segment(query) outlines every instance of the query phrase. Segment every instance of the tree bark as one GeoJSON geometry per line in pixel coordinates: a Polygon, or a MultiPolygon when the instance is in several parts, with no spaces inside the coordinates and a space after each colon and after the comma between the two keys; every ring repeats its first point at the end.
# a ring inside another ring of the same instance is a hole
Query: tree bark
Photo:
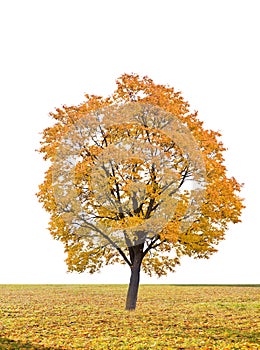
{"type": "Polygon", "coordinates": [[[138,293],[140,278],[140,272],[141,262],[140,265],[135,266],[131,266],[131,273],[130,282],[128,288],[127,296],[126,301],[126,305],[125,309],[128,310],[134,310],[136,307],[136,305],[138,293]]]}
{"type": "Polygon", "coordinates": [[[144,244],[141,244],[127,248],[129,249],[131,264],[130,269],[131,267],[131,274],[128,289],[125,309],[128,310],[134,310],[136,307],[140,278],[140,272],[143,256],[144,258],[143,251],[144,244]]]}

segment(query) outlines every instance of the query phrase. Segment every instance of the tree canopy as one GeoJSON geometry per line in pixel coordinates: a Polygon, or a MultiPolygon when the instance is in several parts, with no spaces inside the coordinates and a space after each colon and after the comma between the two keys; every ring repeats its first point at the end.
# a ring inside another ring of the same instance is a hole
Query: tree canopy
{"type": "Polygon", "coordinates": [[[170,87],[156,84],[148,77],[141,77],[136,74],[124,74],[116,80],[117,88],[110,98],[86,94],[83,102],[76,106],[62,106],[49,114],[56,122],[44,130],[40,151],[50,163],[38,193],[38,198],[50,215],[49,229],[52,236],[63,243],[67,254],[66,262],[70,271],[82,272],[86,270],[93,273],[108,264],[121,263],[128,264],[131,269],[130,289],[126,309],[135,309],[139,280],[140,268],[150,275],[155,274],[162,276],[173,270],[183,254],[197,258],[209,258],[211,254],[217,251],[217,244],[224,239],[228,224],[239,222],[243,204],[239,194],[241,186],[234,177],[228,177],[223,155],[225,149],[220,139],[221,133],[205,129],[196,112],[191,112],[188,104],[179,93],[170,87]]]}

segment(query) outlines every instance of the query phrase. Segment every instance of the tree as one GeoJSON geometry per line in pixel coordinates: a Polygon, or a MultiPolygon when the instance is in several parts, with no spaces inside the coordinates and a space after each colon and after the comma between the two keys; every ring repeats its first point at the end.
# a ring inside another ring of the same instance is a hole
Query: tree
{"type": "Polygon", "coordinates": [[[165,275],[179,264],[181,256],[186,255],[198,258],[209,258],[211,254],[217,251],[216,245],[224,239],[228,224],[238,222],[243,208],[242,200],[239,196],[241,186],[233,176],[228,178],[223,155],[225,149],[220,139],[220,133],[204,129],[203,124],[197,117],[197,112],[192,113],[180,93],[167,86],[155,84],[150,78],[124,74],[117,81],[117,88],[113,95],[107,98],[93,95],[85,95],[85,100],[77,106],[64,106],[49,114],[56,122],[44,130],[40,151],[50,163],[43,182],[39,187],[38,198],[50,215],[49,229],[52,236],[64,244],[67,255],[66,261],[69,271],[82,272],[86,270],[93,274],[105,265],[119,263],[130,265],[131,274],[126,303],[126,310],[135,309],[137,299],[141,267],[147,274],[165,275]]]}

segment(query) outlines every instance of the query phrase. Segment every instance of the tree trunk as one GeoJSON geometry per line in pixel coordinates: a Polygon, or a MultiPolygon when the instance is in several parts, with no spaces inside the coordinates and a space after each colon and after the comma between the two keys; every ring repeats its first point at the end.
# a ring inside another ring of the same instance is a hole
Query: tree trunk
{"type": "Polygon", "coordinates": [[[136,304],[137,300],[139,286],[140,276],[140,271],[141,263],[137,264],[133,264],[135,265],[131,266],[131,274],[130,281],[127,294],[126,305],[125,309],[128,310],[133,310],[136,308],[136,304]]]}

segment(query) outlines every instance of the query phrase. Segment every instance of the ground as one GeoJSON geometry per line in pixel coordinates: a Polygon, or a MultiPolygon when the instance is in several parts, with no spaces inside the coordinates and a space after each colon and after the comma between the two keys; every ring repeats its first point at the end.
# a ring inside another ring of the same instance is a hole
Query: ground
{"type": "Polygon", "coordinates": [[[127,285],[0,285],[0,349],[58,349],[62,350],[77,349],[184,349],[241,349],[260,349],[260,321],[259,317],[260,299],[260,286],[187,286],[165,285],[140,285],[139,297],[136,311],[125,311],[124,306],[127,289],[127,285]]]}

